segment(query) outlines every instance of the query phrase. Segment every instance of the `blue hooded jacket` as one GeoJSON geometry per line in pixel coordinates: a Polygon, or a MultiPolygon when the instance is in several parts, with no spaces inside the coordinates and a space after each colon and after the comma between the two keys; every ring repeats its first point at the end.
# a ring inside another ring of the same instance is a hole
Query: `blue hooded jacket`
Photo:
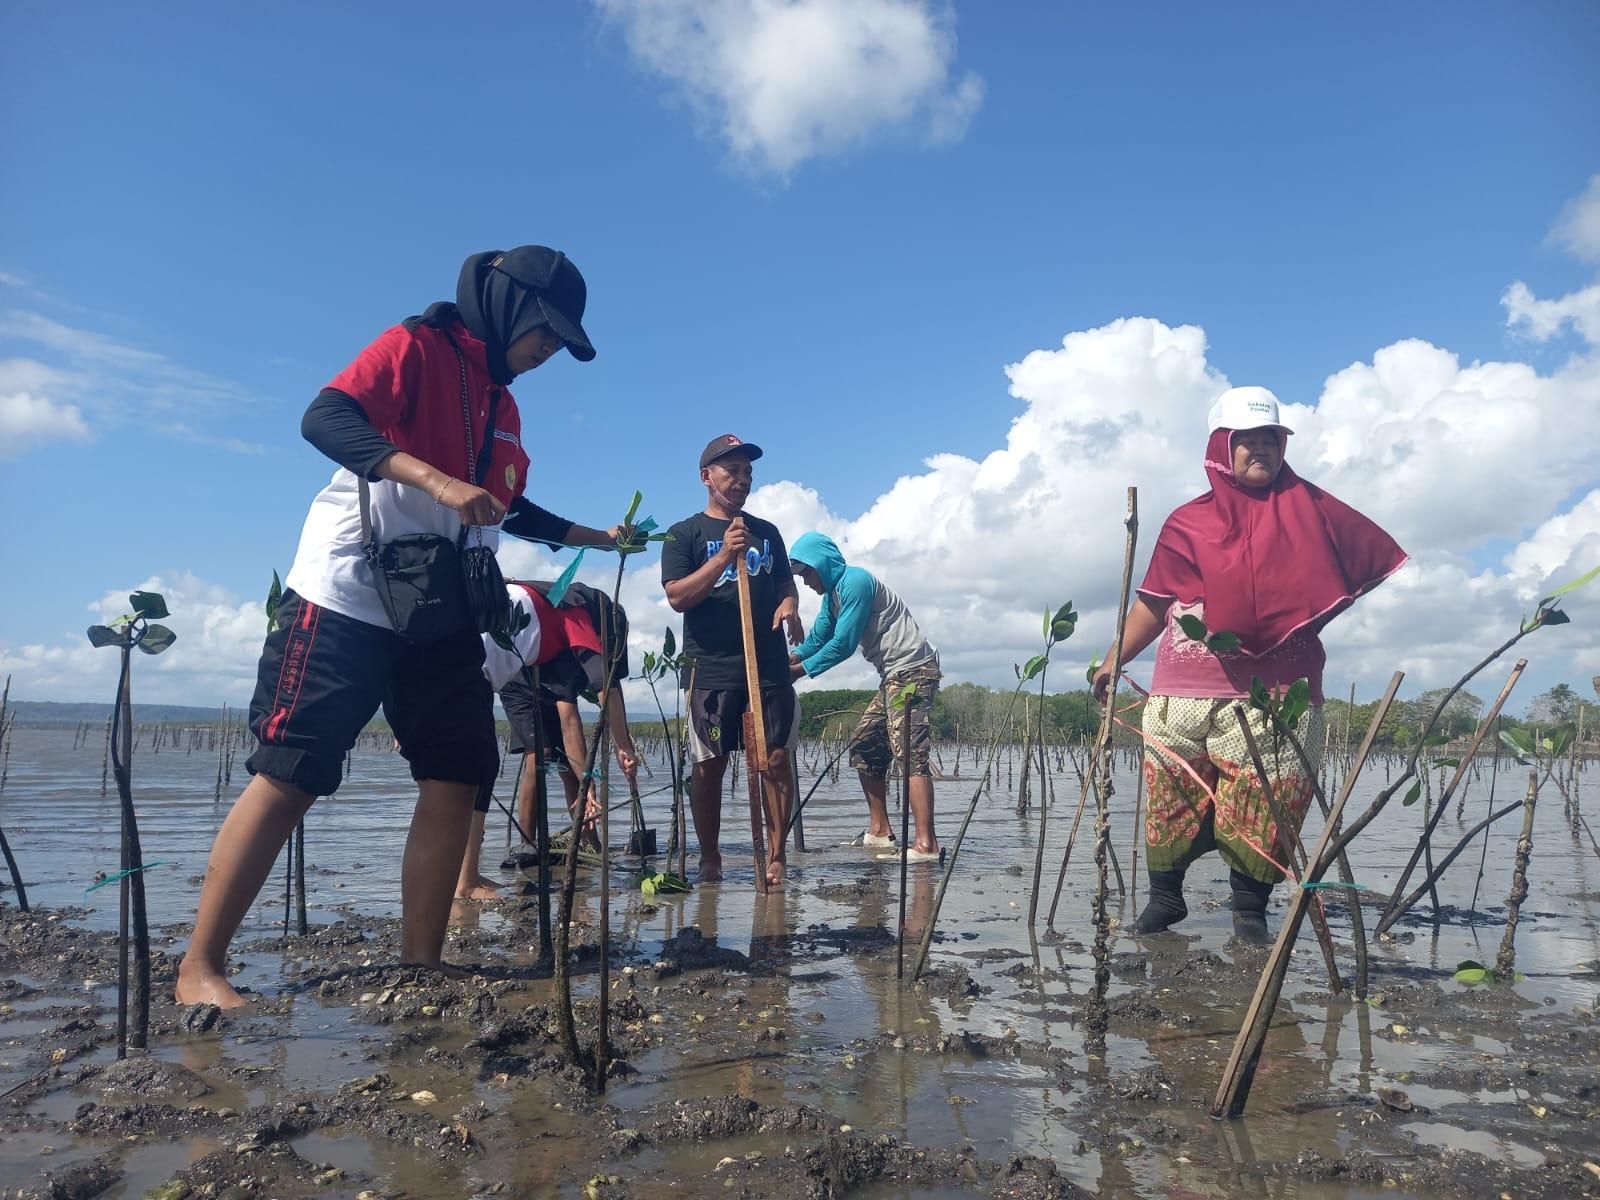
{"type": "Polygon", "coordinates": [[[816,532],[806,532],[789,549],[790,563],[815,569],[826,591],[820,612],[804,642],[794,652],[807,676],[818,676],[852,656],[859,649],[885,677],[937,660],[937,650],[924,638],[905,606],[891,590],[864,568],[849,566],[833,539],[816,532]]]}

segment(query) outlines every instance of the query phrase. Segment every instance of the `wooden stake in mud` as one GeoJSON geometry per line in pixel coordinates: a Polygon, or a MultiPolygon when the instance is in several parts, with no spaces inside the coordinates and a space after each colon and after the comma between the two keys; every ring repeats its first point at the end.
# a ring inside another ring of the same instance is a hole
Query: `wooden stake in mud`
{"type": "MultiPolygon", "coordinates": [[[[1287,974],[1290,955],[1313,894],[1302,887],[1294,889],[1277,938],[1250,1003],[1211,1108],[1213,1117],[1237,1117],[1243,1112],[1273,1014],[1287,974]]],[[[1396,671],[1374,712],[1373,717],[1313,852],[1307,857],[1312,869],[1307,874],[1318,879],[1329,843],[1334,839],[1342,814],[1405,674],[1396,671]]]]}
{"type": "Polygon", "coordinates": [[[0,852],[3,856],[9,872],[17,898],[17,906],[19,910],[25,912],[29,911],[29,905],[24,885],[19,868],[8,842],[5,837],[3,829],[0,829],[0,852]]]}
{"type": "MultiPolygon", "coordinates": [[[[534,744],[535,850],[537,857],[538,914],[539,926],[539,956],[541,960],[554,959],[554,948],[552,937],[550,895],[551,890],[550,849],[547,773],[549,749],[545,743],[545,726],[542,718],[533,722],[534,744]]],[[[537,701],[540,685],[539,667],[524,668],[524,677],[537,701]]]]}
{"type": "Polygon", "coordinates": [[[308,935],[308,929],[305,866],[305,827],[303,817],[297,825],[294,836],[294,860],[296,923],[297,933],[302,936],[308,935]]]}
{"type": "Polygon", "coordinates": [[[1536,800],[1539,787],[1537,770],[1530,771],[1528,788],[1524,800],[1524,822],[1516,847],[1512,880],[1507,902],[1507,923],[1496,961],[1495,972],[1500,981],[1511,982],[1515,977],[1515,936],[1519,922],[1521,905],[1528,895],[1527,868],[1531,857],[1536,800]]]}
{"type": "MultiPolygon", "coordinates": [[[[1304,861],[1304,851],[1290,813],[1279,802],[1242,704],[1235,704],[1233,711],[1270,812],[1278,835],[1275,848],[1283,853],[1288,875],[1296,889],[1302,884],[1304,870],[1309,864],[1304,861]]],[[[1336,995],[1342,991],[1343,985],[1338,969],[1331,935],[1319,897],[1314,897],[1307,908],[1328,971],[1330,991],[1336,995]]],[[[1315,775],[1308,773],[1308,786],[1316,788],[1315,775]]]]}
{"type": "MultiPolygon", "coordinates": [[[[688,721],[680,720],[679,729],[679,754],[678,775],[679,786],[675,800],[676,811],[678,858],[678,874],[680,879],[687,879],[687,831],[686,796],[689,786],[684,770],[687,761],[688,731],[688,721]]],[[[692,704],[698,661],[691,661],[689,666],[688,693],[692,704]]]]}
{"type": "Polygon", "coordinates": [[[1097,805],[1094,859],[1097,870],[1092,912],[1095,933],[1092,948],[1094,964],[1094,989],[1085,1020],[1085,1049],[1103,1056],[1109,1015],[1106,997],[1110,974],[1110,921],[1108,907],[1108,863],[1112,855],[1109,819],[1109,809],[1113,764],[1116,705],[1138,527],[1137,488],[1128,487],[1125,521],[1125,553],[1114,642],[1109,654],[1110,678],[1094,754],[1087,775],[1094,784],[1097,805]]]}
{"type": "Polygon", "coordinates": [[[763,776],[768,767],[768,751],[755,639],[747,561],[747,555],[740,555],[735,562],[747,688],[747,705],[743,720],[743,742],[746,758],[756,886],[757,892],[764,895],[768,892],[767,857],[764,834],[765,808],[763,801],[763,776]]]}
{"type": "MultiPolygon", "coordinates": [[[[915,691],[906,688],[898,697],[902,711],[902,744],[901,751],[902,797],[899,894],[896,979],[903,979],[906,920],[906,903],[909,849],[911,772],[911,709],[915,699],[915,691]]],[[[886,712],[886,722],[890,715],[886,712]]]]}

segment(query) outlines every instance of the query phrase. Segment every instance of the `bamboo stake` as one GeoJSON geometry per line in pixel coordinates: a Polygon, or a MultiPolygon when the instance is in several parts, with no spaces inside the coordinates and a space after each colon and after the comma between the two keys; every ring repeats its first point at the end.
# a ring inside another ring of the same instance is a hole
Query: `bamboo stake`
{"type": "MultiPolygon", "coordinates": [[[[1302,888],[1294,890],[1278,936],[1252,998],[1211,1107],[1213,1117],[1236,1117],[1243,1112],[1276,1004],[1286,978],[1291,951],[1305,917],[1311,893],[1302,888]]],[[[1396,671],[1380,701],[1311,857],[1313,879],[1322,868],[1341,816],[1405,674],[1396,671]]]]}
{"type": "MultiPolygon", "coordinates": [[[[1242,704],[1235,704],[1233,710],[1277,830],[1277,846],[1284,852],[1285,864],[1297,890],[1303,882],[1304,849],[1290,815],[1282,806],[1276,795],[1242,704]]],[[[1319,897],[1313,897],[1308,910],[1329,975],[1330,991],[1337,996],[1344,988],[1338,969],[1331,935],[1319,897]]],[[[1309,786],[1316,787],[1316,781],[1314,775],[1308,779],[1309,786]]]]}
{"type": "Polygon", "coordinates": [[[743,734],[749,795],[756,891],[763,896],[768,893],[767,854],[764,835],[765,817],[763,798],[763,776],[769,765],[765,723],[755,639],[750,588],[746,555],[739,555],[736,561],[736,575],[747,690],[747,703],[744,715],[743,734]]]}

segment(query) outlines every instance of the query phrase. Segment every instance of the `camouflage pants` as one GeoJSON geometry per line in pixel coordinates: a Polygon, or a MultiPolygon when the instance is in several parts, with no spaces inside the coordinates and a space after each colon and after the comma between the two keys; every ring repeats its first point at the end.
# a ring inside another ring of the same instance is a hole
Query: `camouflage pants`
{"type": "Polygon", "coordinates": [[[931,775],[929,757],[931,711],[941,678],[940,666],[936,662],[914,668],[886,680],[865,711],[852,736],[850,760],[852,766],[877,779],[886,779],[892,762],[900,760],[903,754],[909,713],[911,777],[931,775]],[[909,705],[897,706],[885,703],[886,696],[890,702],[908,685],[915,686],[914,700],[909,705]]]}

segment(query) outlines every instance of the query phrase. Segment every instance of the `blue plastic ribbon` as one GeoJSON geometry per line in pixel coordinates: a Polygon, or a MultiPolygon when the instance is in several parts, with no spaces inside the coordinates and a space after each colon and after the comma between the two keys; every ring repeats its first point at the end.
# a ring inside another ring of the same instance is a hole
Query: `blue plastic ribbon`
{"type": "MultiPolygon", "coordinates": [[[[583,561],[587,547],[579,548],[574,559],[549,589],[546,597],[553,606],[560,606],[583,561]]],[[[648,517],[631,527],[635,535],[647,535],[657,528],[657,523],[653,517],[648,517]]]]}
{"type": "Polygon", "coordinates": [[[86,898],[90,893],[110,884],[119,882],[123,879],[137,873],[149,870],[159,866],[170,865],[170,860],[156,860],[140,867],[117,872],[87,887],[84,894],[86,898]]]}

